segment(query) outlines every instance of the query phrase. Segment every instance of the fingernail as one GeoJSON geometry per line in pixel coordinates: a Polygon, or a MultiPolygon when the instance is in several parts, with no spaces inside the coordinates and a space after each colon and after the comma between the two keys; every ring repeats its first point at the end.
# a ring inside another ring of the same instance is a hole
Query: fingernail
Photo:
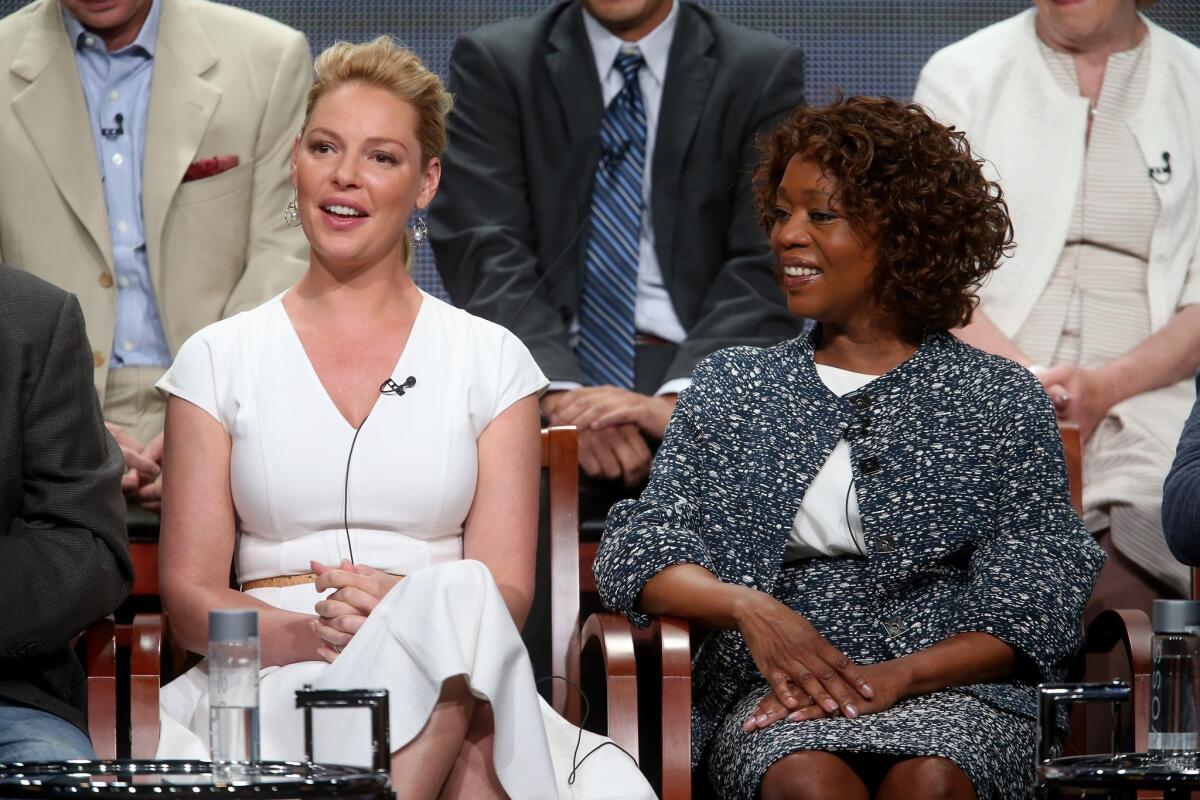
{"type": "Polygon", "coordinates": [[[791,721],[800,721],[802,717],[802,713],[799,711],[789,714],[787,718],[791,721]]]}
{"type": "Polygon", "coordinates": [[[743,725],[743,732],[752,732],[755,728],[755,723],[753,719],[748,719],[743,725]]]}
{"type": "Polygon", "coordinates": [[[845,716],[852,719],[858,717],[858,712],[854,705],[850,704],[846,704],[844,708],[844,712],[845,716]]]}
{"type": "Polygon", "coordinates": [[[860,688],[865,697],[869,699],[874,699],[874,691],[872,687],[865,682],[861,684],[860,688]]]}
{"type": "Polygon", "coordinates": [[[795,708],[797,704],[797,701],[794,696],[789,695],[784,697],[784,704],[789,708],[795,708]]]}
{"type": "Polygon", "coordinates": [[[821,703],[822,707],[829,712],[834,712],[838,710],[838,705],[836,701],[831,698],[825,698],[821,703]]]}
{"type": "Polygon", "coordinates": [[[764,713],[760,715],[756,718],[756,722],[761,725],[765,725],[768,721],[768,715],[764,713]]]}

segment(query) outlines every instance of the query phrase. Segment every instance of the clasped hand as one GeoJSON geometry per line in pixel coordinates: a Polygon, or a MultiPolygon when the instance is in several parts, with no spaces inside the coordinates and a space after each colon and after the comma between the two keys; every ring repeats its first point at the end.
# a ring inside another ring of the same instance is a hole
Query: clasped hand
{"type": "Polygon", "coordinates": [[[674,406],[675,395],[652,397],[611,386],[599,386],[548,393],[542,400],[542,409],[551,425],[575,425],[578,429],[578,446],[580,466],[586,474],[594,478],[621,479],[627,487],[635,487],[644,483],[649,473],[651,453],[646,437],[661,439],[674,406]]]}
{"type": "Polygon", "coordinates": [[[122,490],[127,498],[136,502],[148,509],[157,510],[161,507],[162,487],[161,467],[163,456],[164,435],[160,432],[146,444],[141,443],[121,425],[105,421],[105,425],[120,447],[125,463],[126,468],[121,481],[122,490]]]}
{"type": "Polygon", "coordinates": [[[839,714],[852,718],[871,711],[880,710],[876,706],[889,700],[868,678],[869,668],[859,666],[822,636],[809,621],[769,595],[757,592],[736,611],[738,627],[759,670],[773,690],[746,724],[746,730],[762,727],[788,714],[797,713],[803,718],[839,714]],[[771,717],[769,722],[762,719],[764,715],[771,717]]]}
{"type": "Polygon", "coordinates": [[[318,617],[311,624],[313,630],[324,644],[317,651],[322,658],[332,663],[362,626],[371,612],[400,578],[364,565],[356,565],[344,559],[336,568],[313,561],[309,563],[316,576],[315,586],[318,591],[336,590],[314,606],[318,617]]]}
{"type": "Polygon", "coordinates": [[[1053,403],[1059,420],[1078,424],[1082,440],[1085,444],[1119,398],[1116,386],[1111,376],[1103,368],[1097,369],[1063,365],[1042,370],[1037,376],[1053,403]]]}

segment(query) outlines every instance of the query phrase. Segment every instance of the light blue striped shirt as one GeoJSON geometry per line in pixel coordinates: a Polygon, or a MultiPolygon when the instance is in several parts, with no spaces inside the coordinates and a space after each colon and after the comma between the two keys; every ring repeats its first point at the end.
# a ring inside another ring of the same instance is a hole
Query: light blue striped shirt
{"type": "Polygon", "coordinates": [[[150,12],[135,42],[109,54],[102,39],[86,30],[64,7],[63,12],[68,35],[75,48],[75,58],[88,107],[107,211],[116,275],[117,304],[111,366],[170,366],[171,358],[150,277],[142,208],[142,173],[153,62],[158,29],[160,0],[152,0],[150,12]]]}

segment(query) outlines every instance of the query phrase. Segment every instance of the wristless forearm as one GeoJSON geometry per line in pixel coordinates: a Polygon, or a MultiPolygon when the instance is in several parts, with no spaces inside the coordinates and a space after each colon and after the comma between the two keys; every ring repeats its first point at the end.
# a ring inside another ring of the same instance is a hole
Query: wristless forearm
{"type": "Polygon", "coordinates": [[[969,632],[955,635],[932,646],[896,660],[895,666],[904,670],[904,697],[928,694],[959,686],[1004,679],[1012,673],[1016,654],[1012,647],[988,633],[969,632]]]}
{"type": "Polygon", "coordinates": [[[649,581],[642,591],[640,608],[648,614],[677,616],[702,623],[708,627],[727,630],[740,628],[741,616],[749,612],[761,592],[742,586],[725,583],[706,569],[695,564],[678,564],[665,569],[649,581]]]}
{"type": "Polygon", "coordinates": [[[1102,371],[1111,383],[1114,394],[1114,404],[1146,392],[1170,385],[1193,376],[1200,367],[1200,304],[1193,304],[1180,309],[1165,326],[1127,353],[1104,367],[1102,371]]]}

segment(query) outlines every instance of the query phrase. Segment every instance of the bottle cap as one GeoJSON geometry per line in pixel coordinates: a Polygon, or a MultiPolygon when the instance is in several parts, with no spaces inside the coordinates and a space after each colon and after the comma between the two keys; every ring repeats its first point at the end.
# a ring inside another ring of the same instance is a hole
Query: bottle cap
{"type": "Polygon", "coordinates": [[[229,641],[242,640],[258,636],[258,611],[253,609],[231,609],[227,610],[212,610],[209,614],[209,641],[229,641]]]}
{"type": "Polygon", "coordinates": [[[1196,627],[1200,626],[1200,601],[1192,600],[1154,599],[1152,609],[1152,628],[1155,633],[1194,633],[1196,627]]]}

